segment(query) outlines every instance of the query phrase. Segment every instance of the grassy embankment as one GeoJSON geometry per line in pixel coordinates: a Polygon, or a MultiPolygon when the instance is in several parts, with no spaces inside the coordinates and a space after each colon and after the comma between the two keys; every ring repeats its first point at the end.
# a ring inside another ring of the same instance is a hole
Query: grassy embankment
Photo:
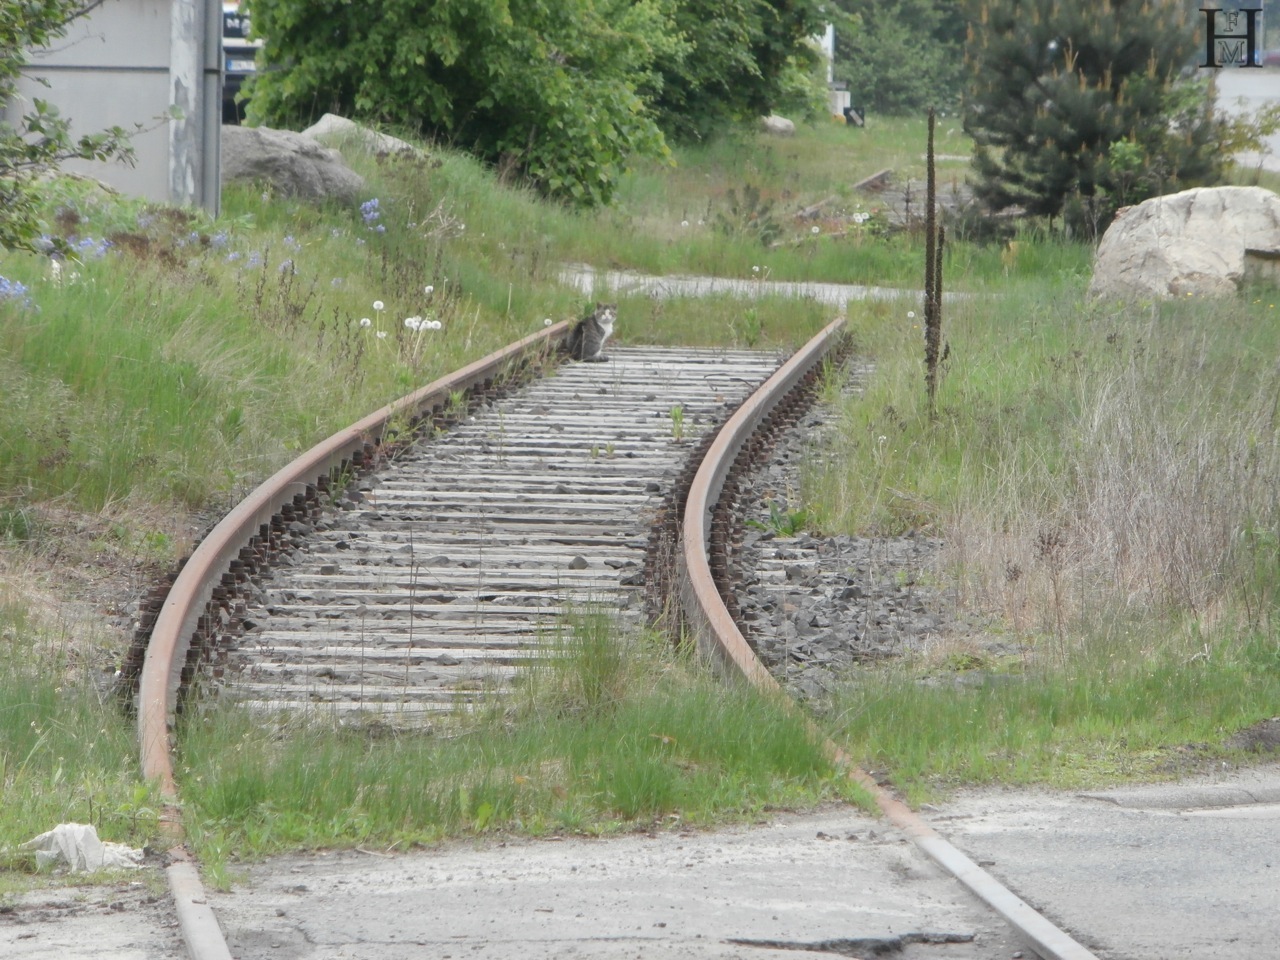
{"type": "MultiPolygon", "coordinates": [[[[7,415],[0,423],[0,600],[3,604],[3,809],[0,846],[8,846],[62,820],[92,820],[108,838],[138,842],[154,829],[154,798],[137,782],[130,724],[98,695],[120,655],[121,638],[90,618],[73,617],[60,592],[79,568],[93,581],[119,567],[163,568],[185,550],[193,531],[295,453],[363,413],[554,318],[578,315],[582,300],[554,282],[558,264],[567,261],[720,271],[762,259],[753,236],[727,236],[705,224],[682,228],[674,203],[717,204],[728,184],[705,178],[704,196],[670,201],[666,218],[681,240],[632,227],[623,207],[592,216],[549,207],[521,190],[503,188],[467,158],[441,151],[430,163],[383,164],[356,157],[370,185],[363,209],[317,208],[244,189],[228,189],[218,221],[99,194],[76,182],[58,183],[49,194],[50,225],[80,245],[80,258],[55,272],[45,259],[12,254],[0,260],[0,274],[26,288],[0,301],[0,388],[7,415]],[[410,330],[402,321],[411,316],[440,321],[440,330],[410,330]]],[[[678,811],[692,820],[842,794],[811,754],[780,758],[778,770],[745,773],[731,755],[743,733],[709,719],[697,736],[680,721],[633,721],[636,742],[618,747],[631,760],[638,746],[665,751],[668,781],[648,777],[650,801],[597,790],[597,777],[570,769],[540,814],[494,802],[494,814],[469,818],[470,806],[386,822],[371,814],[382,840],[524,821],[606,826],[678,811]],[[672,785],[689,778],[716,781],[697,802],[672,785]]],[[[742,310],[728,300],[705,305],[626,303],[622,311],[625,338],[662,342],[731,342],[742,310]]],[[[701,707],[712,689],[692,666],[649,656],[637,693],[690,715],[719,716],[701,707]]],[[[244,848],[254,817],[233,824],[216,805],[236,793],[240,768],[222,756],[200,760],[226,780],[209,784],[208,812],[193,804],[191,825],[210,847],[244,848]]],[[[761,300],[758,320],[743,335],[760,344],[797,342],[828,319],[817,306],[761,300]]],[[[298,816],[274,808],[290,842],[350,842],[357,834],[348,818],[319,817],[315,796],[297,788],[298,816]]],[[[458,741],[466,761],[439,761],[436,794],[467,795],[484,777],[468,746],[489,736],[458,741]],[[464,768],[468,780],[446,789],[447,770],[464,768]]],[[[403,742],[375,746],[337,742],[323,749],[359,752],[370,766],[352,782],[374,799],[367,777],[386,777],[380,762],[408,751],[403,742]]],[[[637,224],[661,218],[653,194],[670,171],[650,170],[635,177],[637,224]]],[[[742,147],[776,170],[776,146],[749,137],[742,147]]],[[[715,177],[728,153],[689,160],[715,177]]],[[[528,766],[518,753],[493,759],[495,769],[528,766]]],[[[447,754],[452,740],[417,747],[447,754]]],[[[565,764],[551,743],[543,763],[565,764]]],[[[422,762],[403,768],[420,781],[422,762]]]]}
{"type": "MultiPolygon", "coordinates": [[[[39,729],[107,729],[112,738],[69,767],[47,739],[5,753],[4,787],[51,796],[36,825],[0,818],[0,846],[62,819],[98,818],[112,839],[131,838],[149,799],[133,778],[130,731],[83,679],[103,664],[29,655],[49,634],[21,574],[40,567],[54,537],[50,505],[102,515],[112,551],[167,562],[183,545],[182,511],[217,510],[296,451],[370,408],[583,304],[553,281],[559,263],[728,275],[918,286],[920,245],[914,236],[883,236],[876,218],[836,239],[836,223],[792,224],[788,213],[834,194],[846,209],[873,209],[848,184],[887,165],[919,177],[923,124],[890,120],[862,132],[827,127],[784,141],[745,140],[684,153],[676,170],[638,170],[611,211],[582,215],[549,208],[456,156],[440,154],[440,166],[361,163],[378,210],[318,210],[244,190],[228,191],[225,216],[210,224],[68,193],[63,221],[81,238],[121,231],[137,237],[51,281],[46,262],[6,256],[0,273],[27,284],[38,311],[11,299],[2,306],[0,388],[13,415],[0,424],[0,539],[6,540],[5,670],[17,679],[0,702],[4,725],[30,728],[27,704],[44,696],[55,713],[39,729]],[[762,248],[753,222],[727,204],[749,182],[773,200],[781,247],[762,248]],[[409,315],[442,320],[442,330],[415,334],[402,324],[409,315]]],[[[905,303],[857,305],[851,325],[878,369],[865,401],[850,408],[839,468],[811,479],[810,506],[827,530],[894,531],[923,524],[948,536],[959,604],[988,614],[1027,654],[989,663],[961,643],[868,676],[831,715],[853,752],[921,796],[931,783],[1000,778],[1029,782],[1152,772],[1165,747],[1197,741],[1212,754],[1231,730],[1275,711],[1276,445],[1274,292],[1223,305],[1184,303],[1123,309],[1084,305],[1089,249],[1028,233],[1014,249],[951,244],[947,287],[976,295],[947,308],[952,358],[934,421],[923,414],[918,331],[905,303]],[[983,683],[949,682],[974,665],[983,683]]],[[[736,727],[751,702],[720,697],[697,670],[640,637],[627,664],[600,657],[599,625],[569,631],[588,682],[533,683],[545,696],[449,737],[376,741],[315,731],[278,740],[225,715],[186,733],[183,759],[190,827],[210,861],[297,844],[399,843],[485,829],[603,829],[675,815],[697,822],[846,793],[813,751],[773,750],[774,737],[736,727]],[[347,760],[358,763],[345,794],[330,773],[347,760]]],[[[630,341],[796,343],[826,320],[820,308],[763,298],[756,303],[623,301],[620,329],[630,341]]],[[[963,176],[963,164],[948,160],[942,176],[963,176]]],[[[767,727],[796,739],[781,716],[767,727]]]]}

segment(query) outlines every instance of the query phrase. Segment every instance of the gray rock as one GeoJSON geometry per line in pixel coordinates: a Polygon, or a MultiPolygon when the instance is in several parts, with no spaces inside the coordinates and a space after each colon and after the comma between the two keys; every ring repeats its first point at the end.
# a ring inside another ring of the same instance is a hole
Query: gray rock
{"type": "Polygon", "coordinates": [[[370,129],[338,115],[327,113],[314,124],[303,131],[301,135],[328,142],[338,149],[353,142],[379,155],[404,155],[419,159],[427,157],[423,151],[404,140],[370,129]]]}
{"type": "Polygon", "coordinates": [[[228,125],[222,128],[222,144],[221,172],[223,183],[245,181],[266,184],[281,195],[311,200],[333,199],[346,204],[355,204],[364,188],[364,180],[346,165],[338,151],[325,148],[311,137],[289,131],[228,125]]]}
{"type": "Polygon", "coordinates": [[[770,115],[761,118],[760,125],[762,131],[770,135],[788,137],[795,135],[795,125],[793,121],[777,115],[770,115]]]}
{"type": "Polygon", "coordinates": [[[1122,209],[1106,232],[1095,255],[1094,274],[1089,290],[1089,297],[1111,299],[1169,298],[1183,296],[1219,297],[1234,296],[1248,272],[1271,273],[1280,254],[1280,196],[1262,187],[1233,187],[1195,188],[1122,209]]]}

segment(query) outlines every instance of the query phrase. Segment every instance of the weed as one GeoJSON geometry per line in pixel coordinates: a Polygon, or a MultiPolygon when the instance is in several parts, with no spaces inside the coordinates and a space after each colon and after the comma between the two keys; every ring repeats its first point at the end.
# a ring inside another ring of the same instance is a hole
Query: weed
{"type": "Polygon", "coordinates": [[[715,221],[718,229],[727,235],[748,237],[766,248],[781,236],[783,229],[773,212],[774,202],[763,198],[759,188],[750,184],[745,184],[740,195],[733,187],[727,193],[727,209],[717,213],[715,221]]]}
{"type": "Polygon", "coordinates": [[[824,797],[854,799],[857,793],[834,772],[800,720],[749,690],[728,690],[659,638],[618,631],[611,611],[589,607],[569,614],[539,656],[523,667],[514,700],[504,709],[443,718],[431,732],[405,732],[379,737],[318,719],[286,724],[283,736],[233,708],[184,716],[182,766],[188,832],[204,863],[224,877],[229,858],[264,854],[293,846],[328,846],[375,842],[386,846],[496,830],[606,832],[658,821],[678,811],[682,823],[704,824],[771,806],[810,804],[824,797]],[[754,735],[740,736],[749,721],[754,735]],[[335,781],[332,769],[347,771],[335,781]]]}
{"type": "Polygon", "coordinates": [[[682,405],[677,404],[672,407],[669,412],[669,416],[671,423],[671,433],[673,440],[677,443],[683,442],[684,438],[684,410],[682,405]]]}
{"type": "Polygon", "coordinates": [[[767,521],[752,519],[746,521],[749,526],[762,530],[770,531],[779,536],[790,537],[804,531],[811,519],[808,511],[802,509],[788,510],[771,499],[768,503],[769,509],[769,516],[767,521]]]}

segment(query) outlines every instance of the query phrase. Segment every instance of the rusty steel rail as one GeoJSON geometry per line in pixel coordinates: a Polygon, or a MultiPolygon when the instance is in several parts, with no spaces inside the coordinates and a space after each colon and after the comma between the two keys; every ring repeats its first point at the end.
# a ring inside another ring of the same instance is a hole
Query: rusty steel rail
{"type": "MultiPolygon", "coordinates": [[[[730,519],[718,507],[723,491],[751,466],[762,429],[767,431],[771,417],[791,405],[794,392],[815,375],[819,364],[832,350],[841,335],[844,321],[839,318],[804,346],[748,399],[719,431],[690,485],[683,518],[683,540],[679,551],[677,591],[683,622],[693,634],[701,654],[729,676],[742,678],[755,687],[782,697],[781,688],[750,647],[734,619],[733,584],[725,580],[729,571],[730,519]]],[[[1054,925],[931,828],[924,820],[858,766],[830,740],[824,742],[828,756],[874,797],[884,816],[911,838],[917,847],[1000,915],[1031,944],[1044,960],[1097,960],[1094,954],[1054,925]]]]}
{"type": "Polygon", "coordinates": [[[205,898],[199,875],[185,848],[174,775],[172,727],[193,641],[221,595],[256,565],[265,544],[280,527],[282,514],[311,501],[343,474],[374,459],[392,422],[404,417],[413,425],[444,409],[456,392],[489,385],[522,361],[548,356],[556,343],[566,335],[570,325],[564,321],[522,339],[396,401],[328,438],[273,475],[235,508],[205,536],[176,577],[156,615],[143,659],[136,703],[140,757],[143,776],[158,783],[166,806],[161,825],[173,848],[168,877],[185,943],[193,960],[230,960],[230,953],[205,898]]]}

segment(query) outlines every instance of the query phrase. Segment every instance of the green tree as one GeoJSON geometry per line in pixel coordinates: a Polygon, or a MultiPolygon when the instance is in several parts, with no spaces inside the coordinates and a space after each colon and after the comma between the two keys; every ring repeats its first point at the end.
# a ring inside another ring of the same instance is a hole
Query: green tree
{"type": "Polygon", "coordinates": [[[958,104],[964,69],[964,45],[966,26],[962,9],[964,0],[837,0],[839,6],[857,22],[856,29],[837,31],[835,77],[847,83],[854,103],[876,112],[893,114],[920,111],[932,106],[950,110],[958,104]]]}
{"type": "Polygon", "coordinates": [[[666,49],[656,60],[648,88],[644,91],[665,133],[677,139],[701,139],[712,135],[729,125],[765,115],[788,102],[790,92],[807,86],[803,76],[817,66],[821,56],[810,40],[824,31],[828,16],[837,15],[838,11],[824,11],[822,0],[677,0],[672,17],[672,28],[683,44],[666,49]]]}
{"type": "Polygon", "coordinates": [[[548,194],[587,205],[607,202],[630,156],[668,156],[666,136],[703,136],[731,122],[765,113],[804,87],[803,74],[818,60],[809,38],[823,27],[820,0],[501,0],[249,0],[253,32],[264,39],[261,70],[248,86],[250,121],[284,125],[306,124],[327,111],[410,129],[453,142],[494,163],[522,172],[548,194]]]}
{"type": "MultiPolygon", "coordinates": [[[[69,120],[61,116],[55,105],[33,97],[31,111],[22,116],[16,125],[0,120],[0,247],[7,249],[43,250],[40,241],[43,225],[39,216],[38,179],[67,159],[105,160],[115,158],[131,162],[133,156],[125,129],[118,127],[72,139],[69,120]]],[[[44,47],[65,34],[69,23],[101,4],[101,0],[25,0],[21,3],[0,1],[0,102],[14,102],[20,73],[28,61],[28,51],[44,47]]]]}
{"type": "Polygon", "coordinates": [[[974,3],[965,51],[970,77],[965,104],[965,129],[975,138],[976,194],[993,210],[1018,204],[1032,214],[1054,217],[1065,213],[1071,225],[1093,235],[1105,228],[1119,206],[1170,191],[1219,181],[1225,159],[1215,145],[1221,126],[1205,84],[1179,79],[1197,51],[1197,27],[1184,0],[1106,0],[1085,4],[1064,0],[982,0],[974,3]]]}
{"type": "Polygon", "coordinates": [[[486,159],[522,170],[547,193],[586,205],[607,202],[630,155],[665,156],[667,144],[636,89],[652,81],[651,64],[658,55],[679,56],[680,43],[670,31],[670,0],[384,0],[362,3],[338,0],[252,0],[250,11],[254,34],[265,38],[260,57],[266,66],[248,87],[250,122],[304,125],[326,111],[402,127],[452,141],[486,159]]]}

